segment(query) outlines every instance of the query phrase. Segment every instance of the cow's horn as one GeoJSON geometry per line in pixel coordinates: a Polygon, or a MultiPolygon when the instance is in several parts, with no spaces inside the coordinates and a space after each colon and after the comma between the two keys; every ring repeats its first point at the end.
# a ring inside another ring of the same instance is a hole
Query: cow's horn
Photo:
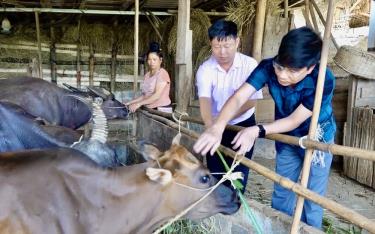
{"type": "Polygon", "coordinates": [[[180,145],[181,133],[179,133],[173,138],[172,143],[172,144],[179,145],[180,145]]]}
{"type": "Polygon", "coordinates": [[[105,100],[109,100],[114,98],[113,94],[106,90],[102,88],[94,87],[87,87],[88,90],[95,95],[96,95],[104,99],[105,100]]]}

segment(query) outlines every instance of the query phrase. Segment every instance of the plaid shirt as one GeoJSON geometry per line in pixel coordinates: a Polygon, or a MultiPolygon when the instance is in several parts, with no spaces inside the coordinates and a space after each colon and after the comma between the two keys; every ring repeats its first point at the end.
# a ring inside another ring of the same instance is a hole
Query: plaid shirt
{"type": "MultiPolygon", "coordinates": [[[[311,73],[293,87],[282,86],[278,82],[273,66],[273,58],[263,60],[251,74],[246,81],[253,86],[257,91],[267,84],[271,95],[275,103],[275,119],[277,120],[289,116],[301,104],[312,112],[313,108],[319,68],[318,64],[311,73]]],[[[321,108],[318,123],[323,131],[322,139],[320,141],[328,142],[335,138],[336,125],[332,107],[332,100],[335,84],[335,78],[331,71],[327,68],[326,73],[321,108]]],[[[295,129],[285,134],[293,136],[300,137],[307,135],[308,133],[311,118],[309,118],[295,129]]],[[[280,149],[282,143],[276,142],[276,149],[280,149]]]]}

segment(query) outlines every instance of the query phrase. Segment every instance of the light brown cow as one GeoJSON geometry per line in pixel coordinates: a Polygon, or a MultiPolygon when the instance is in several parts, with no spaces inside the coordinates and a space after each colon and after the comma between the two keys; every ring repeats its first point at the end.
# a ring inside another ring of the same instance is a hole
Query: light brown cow
{"type": "MultiPolygon", "coordinates": [[[[207,191],[191,189],[177,184],[178,183],[197,188],[207,188],[214,185],[216,181],[195,157],[183,147],[179,145],[176,138],[170,149],[163,153],[150,146],[146,147],[145,153],[151,158],[158,159],[160,165],[154,160],[150,160],[145,163],[108,170],[98,167],[83,154],[73,149],[62,148],[51,150],[18,152],[0,154],[0,233],[67,233],[71,234],[78,233],[150,233],[158,226],[176,215],[204,195],[207,191]]],[[[234,192],[221,184],[213,193],[185,216],[192,219],[206,217],[219,213],[232,214],[238,210],[239,204],[234,192]]]]}

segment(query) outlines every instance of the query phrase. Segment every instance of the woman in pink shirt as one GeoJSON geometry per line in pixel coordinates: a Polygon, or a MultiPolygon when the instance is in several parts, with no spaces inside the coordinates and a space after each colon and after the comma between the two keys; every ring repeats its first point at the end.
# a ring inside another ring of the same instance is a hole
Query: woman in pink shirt
{"type": "Polygon", "coordinates": [[[147,62],[149,70],[145,75],[142,90],[142,94],[141,96],[124,104],[128,106],[131,112],[135,112],[139,108],[144,105],[149,108],[158,108],[169,111],[168,112],[172,110],[170,106],[171,100],[169,96],[170,88],[170,78],[168,73],[165,69],[161,67],[163,56],[161,52],[159,44],[154,42],[150,44],[149,52],[148,50],[147,55],[147,62]]]}

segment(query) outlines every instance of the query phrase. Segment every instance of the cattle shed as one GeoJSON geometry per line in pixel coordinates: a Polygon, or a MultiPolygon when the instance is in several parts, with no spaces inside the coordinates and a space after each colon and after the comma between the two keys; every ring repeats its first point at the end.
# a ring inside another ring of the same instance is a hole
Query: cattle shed
{"type": "MultiPolygon", "coordinates": [[[[181,127],[183,134],[183,144],[191,151],[198,132],[203,131],[195,82],[195,74],[200,64],[211,55],[207,30],[213,21],[224,18],[237,22],[241,42],[239,51],[253,57],[258,61],[276,55],[281,38],[291,29],[306,25],[320,33],[325,40],[324,62],[332,70],[336,78],[336,84],[333,105],[337,126],[335,144],[327,145],[305,139],[304,144],[310,148],[331,151],[335,156],[334,160],[338,173],[360,183],[365,193],[348,192],[346,199],[351,199],[349,195],[370,197],[375,195],[375,120],[374,110],[375,106],[375,65],[374,43],[375,27],[375,2],[371,0],[283,0],[126,0],[99,1],[95,0],[46,0],[42,1],[20,0],[2,1],[1,17],[2,29],[0,36],[0,79],[27,75],[47,80],[60,86],[64,83],[81,89],[87,86],[100,86],[110,91],[122,102],[129,100],[139,93],[146,70],[145,54],[151,41],[159,42],[164,56],[163,65],[171,76],[171,95],[175,111],[173,115],[162,113],[145,108],[130,116],[128,120],[110,121],[111,140],[125,142],[137,152],[138,149],[133,140],[142,138],[155,144],[162,149],[167,149],[173,137],[181,127]]],[[[357,211],[354,202],[340,203],[342,197],[332,200],[312,194],[303,185],[285,180],[262,165],[266,161],[244,161],[246,165],[258,175],[281,184],[297,193],[300,199],[309,199],[323,206],[331,214],[326,220],[325,232],[334,230],[338,233],[343,222],[345,231],[359,230],[375,233],[375,220],[373,198],[371,207],[362,208],[371,198],[367,199],[357,211]]],[[[300,233],[320,233],[320,231],[299,222],[299,218],[286,216],[268,207],[270,203],[262,198],[260,203],[252,199],[256,191],[247,191],[248,200],[264,233],[296,233],[299,226],[300,233]]],[[[197,222],[216,227],[210,233],[258,233],[241,207],[241,213],[230,217],[218,215],[212,220],[197,222]]],[[[260,123],[270,123],[274,117],[274,103],[268,91],[263,88],[264,98],[257,101],[256,120],[260,123]]],[[[257,143],[262,150],[259,154],[273,154],[273,140],[298,145],[298,139],[278,134],[267,136],[266,144],[262,141],[257,143]]],[[[233,155],[232,150],[224,149],[227,155],[233,155]]],[[[264,187],[261,181],[254,188],[264,187]]]]}

